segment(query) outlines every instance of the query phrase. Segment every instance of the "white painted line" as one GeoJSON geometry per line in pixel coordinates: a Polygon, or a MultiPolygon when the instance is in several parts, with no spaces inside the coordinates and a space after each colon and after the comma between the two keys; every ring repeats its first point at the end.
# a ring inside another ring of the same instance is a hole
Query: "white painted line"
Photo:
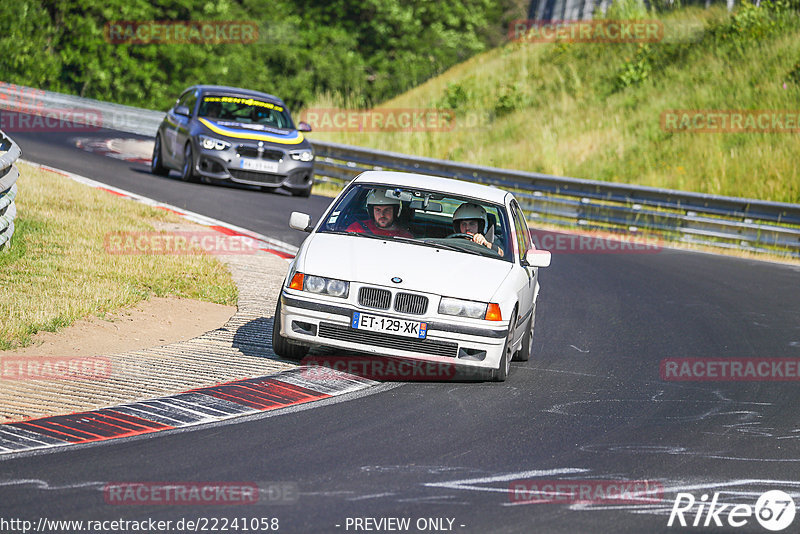
{"type": "Polygon", "coordinates": [[[437,487],[460,490],[469,490],[487,492],[492,492],[509,493],[509,488],[501,488],[479,485],[480,484],[489,484],[495,482],[506,482],[516,480],[538,477],[561,475],[568,475],[589,472],[589,469],[581,468],[556,468],[558,469],[533,470],[510,473],[494,476],[456,480],[447,482],[429,483],[423,485],[430,487],[437,487]]]}

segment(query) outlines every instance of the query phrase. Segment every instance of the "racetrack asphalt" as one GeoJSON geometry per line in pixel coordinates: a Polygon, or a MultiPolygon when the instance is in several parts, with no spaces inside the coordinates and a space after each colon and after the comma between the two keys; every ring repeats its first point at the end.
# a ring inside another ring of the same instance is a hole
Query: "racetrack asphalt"
{"type": "MultiPolygon", "coordinates": [[[[529,362],[514,363],[507,383],[410,383],[372,388],[370,394],[315,404],[313,408],[272,412],[194,428],[38,455],[0,459],[0,518],[91,520],[278,517],[282,532],[354,532],[355,519],[410,518],[409,532],[430,531],[435,518],[454,532],[702,532],[709,528],[666,526],[678,492],[710,496],[719,491],[720,502],[753,505],[766,490],[782,489],[800,504],[800,424],[795,413],[800,396],[799,381],[677,381],[661,378],[661,363],[667,358],[800,358],[800,268],[686,251],[660,250],[647,253],[554,253],[552,266],[542,272],[533,355],[529,362]],[[270,482],[292,483],[298,490],[297,499],[282,504],[265,494],[255,505],[109,505],[103,493],[109,483],[123,481],[246,481],[267,489],[270,482]],[[508,485],[533,482],[649,481],[662,492],[655,503],[519,502],[508,485]]],[[[330,199],[301,199],[238,188],[189,184],[149,175],[143,166],[71,149],[68,132],[13,134],[28,159],[69,170],[299,245],[304,234],[285,229],[289,211],[305,211],[317,217],[330,199]]],[[[765,532],[752,515],[742,528],[718,527],[719,532],[765,532]]],[[[694,521],[696,506],[686,518],[694,521]]]]}

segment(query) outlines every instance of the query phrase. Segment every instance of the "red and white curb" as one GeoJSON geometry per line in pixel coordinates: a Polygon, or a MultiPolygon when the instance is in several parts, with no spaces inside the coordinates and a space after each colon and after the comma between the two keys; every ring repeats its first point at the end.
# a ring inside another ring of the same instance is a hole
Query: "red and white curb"
{"type": "Polygon", "coordinates": [[[105,191],[111,194],[136,201],[153,207],[174,213],[191,222],[204,226],[228,236],[238,236],[247,237],[254,240],[260,244],[259,250],[273,254],[286,259],[292,259],[297,251],[297,247],[288,243],[260,234],[244,228],[161,202],[118,188],[105,184],[77,174],[68,172],[55,168],[25,160],[18,160],[28,165],[60,175],[82,184],[105,191]]]}
{"type": "Polygon", "coordinates": [[[66,415],[52,416],[0,425],[0,455],[24,452],[32,450],[105,441],[200,425],[331,398],[376,386],[378,382],[329,369],[324,381],[305,378],[306,367],[299,367],[275,375],[241,380],[195,389],[182,393],[161,398],[66,415]]]}

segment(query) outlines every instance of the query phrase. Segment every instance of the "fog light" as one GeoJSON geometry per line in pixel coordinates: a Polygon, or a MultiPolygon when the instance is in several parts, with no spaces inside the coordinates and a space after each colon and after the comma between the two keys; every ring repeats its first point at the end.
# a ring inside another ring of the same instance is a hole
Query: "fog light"
{"type": "Polygon", "coordinates": [[[315,336],[317,328],[315,324],[299,321],[292,321],[291,327],[293,332],[297,333],[311,336],[315,336]]]}
{"type": "Polygon", "coordinates": [[[458,354],[458,358],[471,361],[483,361],[486,357],[487,354],[485,350],[467,348],[461,347],[458,354]]]}

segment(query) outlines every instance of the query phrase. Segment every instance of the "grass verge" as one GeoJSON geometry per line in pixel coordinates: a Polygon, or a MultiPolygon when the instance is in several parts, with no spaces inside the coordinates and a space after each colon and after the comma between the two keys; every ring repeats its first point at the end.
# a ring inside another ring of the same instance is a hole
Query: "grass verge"
{"type": "Polygon", "coordinates": [[[236,305],[238,292],[227,268],[215,258],[205,255],[128,255],[108,254],[103,245],[107,232],[136,231],[152,231],[156,222],[186,222],[173,214],[111,195],[103,191],[79,184],[56,174],[21,163],[15,235],[0,256],[0,351],[30,344],[32,335],[40,331],[55,331],[89,315],[98,315],[135,304],[152,296],[173,296],[229,305],[236,305]]]}

